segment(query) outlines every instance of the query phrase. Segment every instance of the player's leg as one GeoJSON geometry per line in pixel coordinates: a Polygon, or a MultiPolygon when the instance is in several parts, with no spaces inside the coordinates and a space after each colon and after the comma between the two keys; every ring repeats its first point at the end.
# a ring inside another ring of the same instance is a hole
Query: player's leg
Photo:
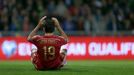
{"type": "Polygon", "coordinates": [[[37,55],[37,47],[34,45],[32,45],[31,56],[31,60],[32,62],[36,60],[35,59],[37,55]]]}
{"type": "Polygon", "coordinates": [[[31,61],[34,62],[37,55],[37,48],[36,50],[35,48],[31,50],[31,61]]]}
{"type": "Polygon", "coordinates": [[[66,63],[66,61],[67,49],[62,49],[60,53],[62,62],[60,67],[63,67],[66,63]]]}

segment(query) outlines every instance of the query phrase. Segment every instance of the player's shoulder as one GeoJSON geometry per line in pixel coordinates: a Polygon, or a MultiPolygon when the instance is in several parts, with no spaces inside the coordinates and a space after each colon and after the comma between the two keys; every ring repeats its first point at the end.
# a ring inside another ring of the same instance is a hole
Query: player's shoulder
{"type": "Polygon", "coordinates": [[[32,37],[33,39],[40,38],[43,36],[37,35],[36,35],[32,37]]]}
{"type": "Polygon", "coordinates": [[[55,38],[64,39],[64,37],[56,35],[54,35],[55,38]]]}
{"type": "Polygon", "coordinates": [[[65,38],[61,36],[57,36],[60,37],[58,38],[65,39],[65,38]]]}
{"type": "Polygon", "coordinates": [[[56,36],[63,41],[68,42],[68,40],[62,36],[56,36]]]}
{"type": "Polygon", "coordinates": [[[32,43],[36,42],[37,40],[41,38],[41,36],[40,35],[36,35],[30,38],[32,39],[28,40],[28,41],[32,43]]]}
{"type": "Polygon", "coordinates": [[[51,35],[53,36],[44,36],[44,38],[52,38],[57,39],[61,41],[66,41],[68,40],[64,38],[64,37],[56,35],[51,35]]]}

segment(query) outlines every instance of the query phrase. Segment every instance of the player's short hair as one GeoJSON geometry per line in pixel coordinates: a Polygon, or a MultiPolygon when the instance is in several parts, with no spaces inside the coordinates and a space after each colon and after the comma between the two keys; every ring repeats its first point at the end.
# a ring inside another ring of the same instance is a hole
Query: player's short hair
{"type": "Polygon", "coordinates": [[[46,33],[50,33],[54,32],[55,28],[54,23],[52,20],[52,17],[47,17],[44,22],[43,24],[43,28],[44,28],[46,33]]]}

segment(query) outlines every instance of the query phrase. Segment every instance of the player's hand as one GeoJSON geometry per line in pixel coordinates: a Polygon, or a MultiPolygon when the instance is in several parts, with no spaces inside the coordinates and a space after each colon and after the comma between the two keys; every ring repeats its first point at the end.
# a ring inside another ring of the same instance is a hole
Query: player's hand
{"type": "Polygon", "coordinates": [[[41,26],[42,26],[42,25],[44,21],[47,16],[43,16],[45,17],[42,17],[39,21],[38,25],[41,26]]]}
{"type": "Polygon", "coordinates": [[[58,27],[60,25],[58,19],[53,17],[52,19],[54,23],[55,26],[58,27]]]}

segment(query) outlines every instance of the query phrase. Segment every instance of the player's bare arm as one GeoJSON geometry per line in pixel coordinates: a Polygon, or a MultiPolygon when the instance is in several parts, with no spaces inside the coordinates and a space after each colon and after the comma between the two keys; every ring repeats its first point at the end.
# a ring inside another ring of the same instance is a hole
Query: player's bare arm
{"type": "Polygon", "coordinates": [[[29,35],[27,39],[29,41],[31,41],[34,37],[38,31],[41,26],[42,26],[43,22],[46,17],[45,15],[44,17],[43,17],[40,19],[38,24],[32,31],[29,35]]]}
{"type": "Polygon", "coordinates": [[[68,42],[68,38],[66,34],[61,27],[59,21],[57,20],[58,19],[53,17],[52,19],[54,22],[54,24],[57,29],[63,38],[64,37],[68,42]]]}

